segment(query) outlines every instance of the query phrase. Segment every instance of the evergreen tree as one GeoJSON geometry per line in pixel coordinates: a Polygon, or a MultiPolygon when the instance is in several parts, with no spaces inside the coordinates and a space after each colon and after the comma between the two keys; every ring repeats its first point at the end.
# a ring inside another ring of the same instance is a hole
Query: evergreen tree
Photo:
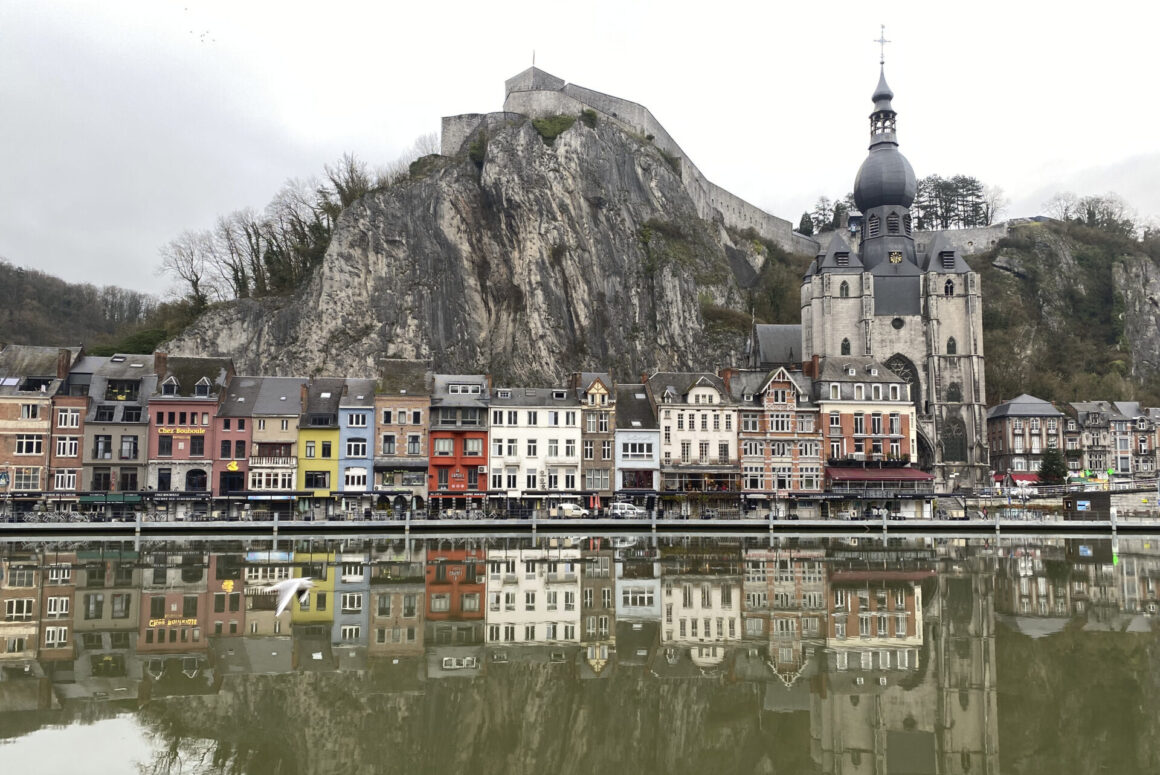
{"type": "Polygon", "coordinates": [[[814,232],[813,221],[809,213],[804,211],[799,222],[798,232],[806,236],[812,236],[814,232]]]}
{"type": "Polygon", "coordinates": [[[1040,484],[1056,485],[1063,484],[1067,481],[1068,471],[1067,464],[1060,450],[1056,448],[1048,448],[1043,454],[1038,472],[1040,484]]]}

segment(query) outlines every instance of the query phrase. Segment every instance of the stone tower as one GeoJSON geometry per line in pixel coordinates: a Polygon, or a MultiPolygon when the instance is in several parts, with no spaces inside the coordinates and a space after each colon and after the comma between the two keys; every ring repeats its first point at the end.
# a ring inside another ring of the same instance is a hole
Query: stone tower
{"type": "Polygon", "coordinates": [[[934,473],[944,490],[985,485],[988,477],[981,293],[979,278],[959,254],[937,236],[928,244],[916,243],[910,211],[918,185],[912,167],[898,149],[896,114],[883,70],[873,95],[869,154],[858,172],[854,188],[855,203],[863,215],[860,233],[852,235],[853,246],[837,232],[808,268],[801,287],[803,354],[808,357],[872,356],[910,383],[918,418],[919,467],[934,473]]]}

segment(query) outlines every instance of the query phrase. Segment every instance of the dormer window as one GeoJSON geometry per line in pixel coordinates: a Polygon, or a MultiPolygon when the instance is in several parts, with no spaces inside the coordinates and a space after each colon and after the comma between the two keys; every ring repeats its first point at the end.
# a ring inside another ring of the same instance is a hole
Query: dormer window
{"type": "Polygon", "coordinates": [[[839,383],[830,383],[830,399],[835,400],[839,399],[840,395],[840,387],[839,383]]]}
{"type": "Polygon", "coordinates": [[[955,264],[953,251],[942,251],[939,255],[940,262],[943,269],[949,271],[954,269],[955,264]]]}
{"type": "Polygon", "coordinates": [[[854,396],[855,400],[864,400],[864,384],[856,384],[854,390],[854,396]]]}
{"type": "Polygon", "coordinates": [[[849,267],[849,252],[839,252],[835,254],[835,258],[837,266],[842,267],[849,267]]]}
{"type": "Polygon", "coordinates": [[[208,378],[204,377],[198,381],[195,386],[195,396],[200,397],[208,397],[210,394],[211,384],[208,378]]]}
{"type": "Polygon", "coordinates": [[[162,383],[162,394],[168,396],[174,396],[178,394],[178,383],[175,377],[170,376],[162,383]]]}
{"type": "Polygon", "coordinates": [[[553,399],[558,400],[562,400],[566,398],[566,391],[560,390],[554,390],[552,395],[553,399]]]}
{"type": "Polygon", "coordinates": [[[850,366],[847,370],[847,375],[852,377],[856,375],[856,369],[850,366]]]}
{"type": "Polygon", "coordinates": [[[497,392],[497,397],[503,399],[507,399],[511,397],[511,393],[510,389],[498,389],[497,392]]]}

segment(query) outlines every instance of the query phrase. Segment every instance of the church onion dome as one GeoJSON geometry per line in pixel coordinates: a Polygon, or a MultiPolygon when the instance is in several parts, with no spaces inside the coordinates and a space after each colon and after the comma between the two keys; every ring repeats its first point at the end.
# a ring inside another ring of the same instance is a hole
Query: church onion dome
{"type": "Polygon", "coordinates": [[[896,114],[891,105],[893,95],[882,73],[873,97],[875,109],[871,116],[871,138],[870,153],[860,168],[855,181],[854,192],[855,204],[864,214],[872,208],[886,206],[910,207],[916,194],[917,181],[910,163],[898,150],[896,131],[896,114]]]}

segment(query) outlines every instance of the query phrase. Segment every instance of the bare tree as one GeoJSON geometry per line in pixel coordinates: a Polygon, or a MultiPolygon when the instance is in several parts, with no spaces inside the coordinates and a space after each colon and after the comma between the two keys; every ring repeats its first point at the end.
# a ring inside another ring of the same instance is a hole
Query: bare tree
{"type": "Polygon", "coordinates": [[[431,132],[418,136],[415,140],[412,147],[412,154],[414,158],[420,158],[428,155],[439,154],[441,151],[440,142],[438,133],[431,132]]]}
{"type": "Polygon", "coordinates": [[[1072,219],[1076,215],[1078,208],[1078,199],[1072,192],[1060,192],[1045,202],[1042,206],[1048,215],[1058,220],[1065,221],[1072,219]]]}
{"type": "Polygon", "coordinates": [[[192,303],[197,310],[208,305],[210,294],[216,294],[206,261],[202,235],[188,230],[161,249],[162,264],[161,271],[174,277],[182,283],[182,292],[192,303]]]}
{"type": "Polygon", "coordinates": [[[983,200],[982,207],[983,225],[992,225],[998,219],[1000,214],[1006,209],[1009,203],[1004,193],[1002,188],[996,185],[987,185],[983,191],[983,200]]]}

